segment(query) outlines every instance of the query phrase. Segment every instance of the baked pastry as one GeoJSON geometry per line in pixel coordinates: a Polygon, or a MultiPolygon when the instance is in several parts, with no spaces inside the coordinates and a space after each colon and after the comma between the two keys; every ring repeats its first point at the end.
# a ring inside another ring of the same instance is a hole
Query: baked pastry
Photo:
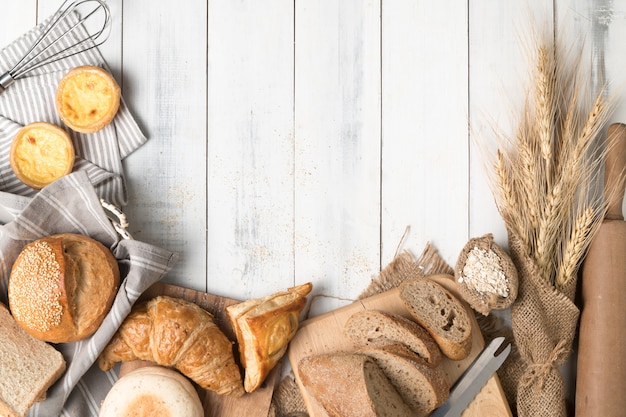
{"type": "Polygon", "coordinates": [[[330,417],[408,417],[414,415],[382,370],[371,357],[362,354],[350,353],[328,353],[302,358],[298,364],[298,370],[301,382],[311,395],[324,409],[330,417]]]}
{"type": "Polygon", "coordinates": [[[55,125],[45,122],[37,122],[26,125],[19,130],[12,142],[10,150],[10,165],[17,178],[32,189],[40,189],[63,176],[72,172],[75,158],[75,153],[72,141],[66,131],[55,125]]]}
{"type": "Polygon", "coordinates": [[[246,392],[253,392],[259,387],[287,350],[288,344],[295,335],[299,325],[299,316],[306,304],[306,296],[312,289],[311,282],[261,298],[251,299],[244,302],[226,307],[226,311],[231,325],[235,332],[239,346],[240,360],[245,369],[244,385],[246,392]]]}
{"type": "Polygon", "coordinates": [[[432,337],[422,326],[411,320],[396,314],[375,310],[362,310],[349,317],[344,326],[344,332],[356,347],[379,347],[388,345],[392,343],[400,343],[414,352],[426,363],[433,368],[442,361],[442,352],[432,337]]]}
{"type": "Polygon", "coordinates": [[[103,128],[111,122],[119,109],[121,93],[120,88],[111,74],[103,68],[92,66],[80,66],[69,71],[60,81],[57,89],[56,100],[56,107],[58,115],[65,124],[74,131],[85,133],[93,133],[103,128]]]}
{"type": "Polygon", "coordinates": [[[444,355],[453,360],[461,360],[468,356],[472,347],[472,326],[468,310],[463,303],[441,285],[433,280],[419,277],[406,280],[400,286],[400,297],[403,303],[413,318],[417,322],[429,332],[437,343],[444,355]]]}
{"type": "Polygon", "coordinates": [[[373,358],[397,390],[400,395],[413,411],[416,417],[425,417],[446,401],[450,393],[450,386],[443,371],[439,368],[434,368],[428,365],[418,356],[404,345],[398,344],[391,344],[377,348],[362,348],[357,352],[373,358]]]}
{"type": "Polygon", "coordinates": [[[233,344],[224,334],[214,322],[211,314],[197,305],[182,299],[165,296],[160,296],[135,305],[98,359],[98,366],[105,371],[111,369],[117,362],[139,360],[150,361],[163,366],[174,367],[204,389],[214,391],[218,394],[227,394],[237,397],[244,394],[241,374],[233,353],[233,344]]]}
{"type": "Polygon", "coordinates": [[[100,408],[99,417],[136,417],[149,416],[154,417],[165,416],[188,417],[204,417],[203,407],[197,392],[191,383],[179,373],[173,370],[157,366],[148,366],[136,370],[120,378],[113,386],[107,395],[100,408]]]}
{"type": "Polygon", "coordinates": [[[119,286],[120,276],[118,265],[116,260],[108,248],[88,236],[70,233],[64,233],[38,239],[26,245],[19,254],[12,267],[8,287],[9,306],[14,318],[28,333],[41,340],[54,343],[71,342],[81,340],[93,334],[98,328],[111,308],[119,286]]]}
{"type": "Polygon", "coordinates": [[[5,305],[0,302],[0,415],[6,417],[24,417],[34,402],[45,395],[47,390],[62,374],[66,368],[66,364],[62,354],[48,344],[31,336],[23,330],[11,316],[5,305]]]}

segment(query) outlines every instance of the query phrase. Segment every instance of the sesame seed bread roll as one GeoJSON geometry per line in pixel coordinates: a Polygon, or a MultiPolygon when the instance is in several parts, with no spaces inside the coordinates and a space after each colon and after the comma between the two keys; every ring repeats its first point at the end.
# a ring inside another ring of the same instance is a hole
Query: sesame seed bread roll
{"type": "Polygon", "coordinates": [[[101,129],[110,123],[117,113],[120,104],[121,92],[120,88],[111,74],[102,68],[94,66],[80,66],[69,71],[61,80],[57,88],[56,103],[56,108],[60,118],[68,127],[77,132],[86,133],[92,133],[101,129]]]}
{"type": "Polygon", "coordinates": [[[31,335],[41,340],[53,343],[71,342],[81,340],[93,334],[98,328],[111,307],[119,286],[120,280],[118,264],[111,252],[102,244],[86,236],[69,233],[50,236],[33,241],[24,247],[13,265],[9,279],[8,292],[10,309],[16,321],[31,335]]]}
{"type": "Polygon", "coordinates": [[[205,414],[198,393],[190,382],[178,372],[167,368],[156,366],[148,366],[133,371],[122,377],[116,382],[107,395],[100,409],[99,417],[120,417],[124,416],[141,417],[204,417],[205,414]]]}

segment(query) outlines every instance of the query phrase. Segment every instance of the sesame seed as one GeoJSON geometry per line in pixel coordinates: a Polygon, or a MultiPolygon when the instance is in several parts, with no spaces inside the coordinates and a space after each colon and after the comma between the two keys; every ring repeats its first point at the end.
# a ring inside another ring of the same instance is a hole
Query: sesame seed
{"type": "Polygon", "coordinates": [[[50,245],[44,241],[37,241],[32,244],[26,246],[19,255],[12,270],[9,283],[11,300],[11,311],[16,319],[35,331],[44,332],[61,323],[63,310],[59,300],[61,293],[59,283],[61,272],[60,266],[50,245]]]}

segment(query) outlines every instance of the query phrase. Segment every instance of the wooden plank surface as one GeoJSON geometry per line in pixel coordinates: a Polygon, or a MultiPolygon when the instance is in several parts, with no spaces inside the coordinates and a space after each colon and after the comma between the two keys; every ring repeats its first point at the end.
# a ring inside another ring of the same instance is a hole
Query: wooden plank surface
{"type": "MultiPolygon", "coordinates": [[[[124,98],[150,140],[124,161],[130,200],[125,208],[134,237],[180,253],[180,261],[166,277],[166,282],[237,299],[256,297],[305,281],[313,281],[315,301],[310,314],[318,315],[350,303],[400,248],[419,253],[426,241],[433,243],[448,263],[453,265],[466,239],[492,232],[497,243],[505,245],[507,236],[489,188],[480,147],[493,146],[493,126],[514,134],[513,115],[522,103],[530,66],[523,46],[533,19],[552,27],[576,27],[589,37],[593,17],[602,14],[607,22],[605,63],[611,91],[618,94],[613,121],[626,121],[626,101],[623,97],[626,69],[626,1],[568,0],[508,2],[484,0],[466,2],[413,0],[265,0],[190,0],[179,6],[165,0],[107,0],[114,18],[111,36],[101,50],[122,88],[124,98]]],[[[0,30],[0,48],[56,10],[61,0],[0,0],[4,18],[0,30]]]]}
{"type": "MultiPolygon", "coordinates": [[[[378,310],[401,315],[410,319],[410,314],[400,299],[398,288],[364,299],[344,307],[316,317],[303,322],[295,338],[291,341],[288,356],[297,381],[305,400],[310,417],[324,417],[328,415],[317,401],[308,392],[301,382],[298,370],[298,364],[300,360],[306,357],[318,354],[352,351],[355,349],[351,341],[345,336],[343,329],[346,322],[355,312],[366,310],[378,310]]],[[[488,382],[463,414],[464,417],[497,417],[510,416],[511,412],[496,374],[488,382]]],[[[463,373],[480,353],[484,346],[484,341],[475,318],[471,314],[472,326],[472,349],[467,358],[459,361],[454,361],[444,357],[439,367],[443,370],[450,385],[457,381],[463,373]]],[[[449,276],[443,275],[428,277],[444,286],[458,297],[454,280],[449,276]]]]}

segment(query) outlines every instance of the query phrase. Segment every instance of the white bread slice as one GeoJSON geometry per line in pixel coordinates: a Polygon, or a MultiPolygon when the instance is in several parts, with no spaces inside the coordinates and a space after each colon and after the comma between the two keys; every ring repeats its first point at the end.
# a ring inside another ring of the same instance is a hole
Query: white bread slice
{"type": "Polygon", "coordinates": [[[0,302],[0,416],[7,417],[24,417],[34,402],[44,397],[47,390],[61,375],[65,370],[66,365],[62,354],[48,344],[35,338],[24,331],[13,318],[6,307],[0,302]]]}
{"type": "Polygon", "coordinates": [[[469,313],[464,304],[441,285],[431,279],[418,277],[404,281],[400,286],[400,298],[415,321],[425,328],[434,338],[444,355],[453,360],[461,360],[469,355],[472,345],[472,328],[469,313]]]}
{"type": "Polygon", "coordinates": [[[426,416],[446,401],[450,393],[450,386],[443,371],[439,368],[433,368],[428,365],[417,355],[405,346],[397,343],[377,348],[362,348],[358,352],[372,357],[390,380],[406,403],[413,409],[416,417],[426,416]]]}
{"type": "Polygon", "coordinates": [[[344,325],[344,332],[356,347],[378,347],[388,345],[392,343],[401,343],[413,351],[429,365],[433,367],[437,366],[442,360],[442,352],[433,338],[422,326],[411,320],[396,314],[375,310],[365,310],[352,314],[344,325]]]}
{"type": "Polygon", "coordinates": [[[302,383],[309,392],[324,408],[330,417],[406,417],[413,416],[412,412],[402,399],[394,387],[374,360],[366,355],[351,353],[332,353],[312,356],[303,358],[298,365],[299,375],[302,383]]]}

